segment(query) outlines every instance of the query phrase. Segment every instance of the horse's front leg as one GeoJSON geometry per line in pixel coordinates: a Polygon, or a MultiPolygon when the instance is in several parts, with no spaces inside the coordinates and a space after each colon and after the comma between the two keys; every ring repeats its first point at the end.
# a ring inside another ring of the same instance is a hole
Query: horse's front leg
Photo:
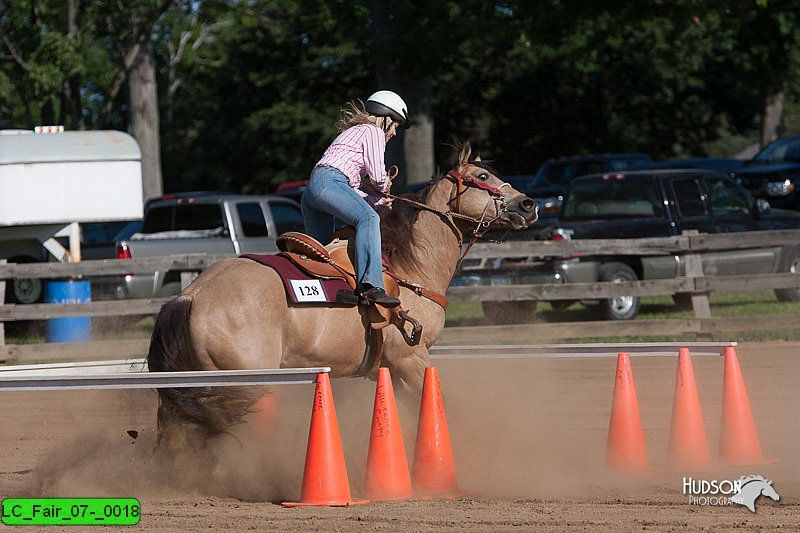
{"type": "Polygon", "coordinates": [[[413,412],[418,408],[423,385],[425,368],[431,365],[427,348],[423,346],[417,346],[412,351],[404,353],[403,357],[395,359],[387,360],[387,366],[391,372],[394,390],[399,400],[413,412]]]}

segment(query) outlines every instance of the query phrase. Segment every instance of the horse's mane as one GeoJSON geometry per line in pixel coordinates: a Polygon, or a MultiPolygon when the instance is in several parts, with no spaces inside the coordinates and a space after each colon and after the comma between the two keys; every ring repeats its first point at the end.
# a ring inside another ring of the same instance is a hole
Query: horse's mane
{"type": "MultiPolygon", "coordinates": [[[[391,209],[380,209],[381,221],[382,248],[392,264],[406,269],[422,271],[424,266],[414,253],[414,246],[419,236],[413,232],[413,227],[418,218],[421,209],[403,200],[394,200],[391,209]]],[[[425,188],[417,193],[407,193],[399,196],[424,204],[433,185],[444,179],[446,174],[441,173],[431,179],[425,188]]],[[[492,166],[490,161],[472,160],[468,162],[496,175],[496,171],[492,166]]],[[[456,142],[451,146],[460,154],[469,141],[456,142]]]]}
{"type": "Polygon", "coordinates": [[[769,483],[769,480],[765,479],[762,475],[753,474],[755,475],[749,475],[740,477],[740,481],[742,486],[753,481],[763,481],[769,483]]]}

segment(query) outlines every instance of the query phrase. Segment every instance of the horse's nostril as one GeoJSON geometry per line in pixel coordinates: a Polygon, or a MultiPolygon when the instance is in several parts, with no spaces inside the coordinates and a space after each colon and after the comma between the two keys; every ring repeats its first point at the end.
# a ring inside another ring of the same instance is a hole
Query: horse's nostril
{"type": "Polygon", "coordinates": [[[536,202],[534,200],[527,198],[521,202],[521,207],[526,210],[528,211],[532,211],[534,210],[536,206],[536,202]]]}

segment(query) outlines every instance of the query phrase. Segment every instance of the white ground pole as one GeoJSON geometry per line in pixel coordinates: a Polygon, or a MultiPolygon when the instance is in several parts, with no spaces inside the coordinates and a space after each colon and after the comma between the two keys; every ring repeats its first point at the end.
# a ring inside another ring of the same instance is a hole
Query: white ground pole
{"type": "Polygon", "coordinates": [[[620,352],[627,352],[631,356],[678,356],[680,348],[687,348],[692,356],[699,355],[707,356],[711,355],[722,356],[726,347],[736,347],[738,342],[679,342],[657,343],[602,343],[519,345],[473,345],[432,347],[430,356],[431,360],[468,359],[564,358],[616,357],[620,352]]]}
{"type": "MultiPolygon", "coordinates": [[[[0,368],[0,391],[161,388],[295,384],[313,384],[319,372],[330,372],[330,367],[295,369],[247,370],[148,373],[145,359],[117,360],[27,365],[14,365],[0,368]]],[[[735,347],[737,342],[676,342],[672,343],[615,343],[576,344],[439,346],[431,349],[431,360],[476,359],[573,358],[615,357],[621,352],[626,352],[633,356],[677,356],[680,348],[688,348],[692,356],[720,356],[726,347],[735,347]]]]}
{"type": "Polygon", "coordinates": [[[72,366],[44,365],[49,368],[34,369],[29,367],[39,366],[30,364],[26,370],[14,370],[4,369],[0,374],[0,392],[24,391],[65,390],[138,389],[204,387],[249,386],[299,384],[314,384],[318,374],[330,372],[330,367],[276,369],[264,370],[189,371],[171,372],[152,372],[130,371],[131,363],[123,361],[96,362],[81,366],[81,363],[71,363],[72,366]],[[127,368],[128,370],[109,371],[109,368],[127,368]]]}

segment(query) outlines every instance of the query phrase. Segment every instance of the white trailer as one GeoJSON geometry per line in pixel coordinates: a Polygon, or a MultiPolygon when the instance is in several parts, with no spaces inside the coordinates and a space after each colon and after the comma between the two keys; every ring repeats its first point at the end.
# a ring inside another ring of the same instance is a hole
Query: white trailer
{"type": "MultiPolygon", "coordinates": [[[[13,263],[80,260],[79,223],[120,221],[141,218],[143,210],[141,166],[141,153],[137,142],[128,134],[118,131],[76,131],[40,134],[24,131],[0,131],[0,258],[13,263]],[[70,236],[70,252],[56,240],[55,236],[70,236]]],[[[43,288],[40,280],[17,280],[7,283],[6,302],[26,303],[41,301],[43,288]]]]}

